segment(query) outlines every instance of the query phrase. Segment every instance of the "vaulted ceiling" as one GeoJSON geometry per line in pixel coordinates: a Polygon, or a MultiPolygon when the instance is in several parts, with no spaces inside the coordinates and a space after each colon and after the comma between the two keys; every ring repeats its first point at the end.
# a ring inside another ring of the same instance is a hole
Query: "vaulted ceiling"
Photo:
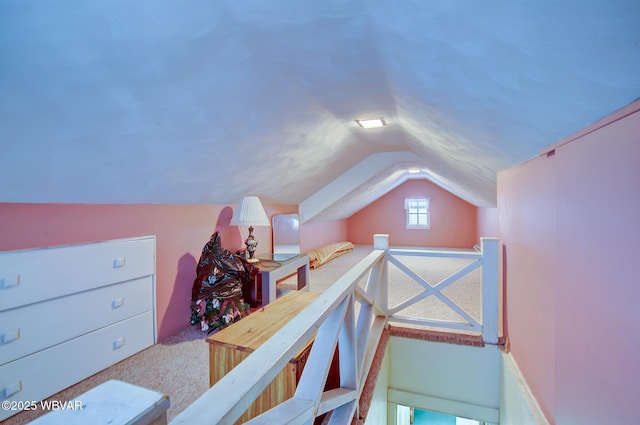
{"type": "Polygon", "coordinates": [[[347,217],[409,178],[427,178],[477,206],[494,206],[496,201],[496,172],[535,156],[540,149],[639,98],[640,94],[640,3],[636,0],[515,1],[439,0],[186,0],[61,0],[43,1],[3,0],[0,6],[0,202],[232,204],[248,193],[260,196],[264,202],[299,205],[306,221],[347,217]],[[378,129],[361,129],[353,120],[383,117],[388,125],[378,129]],[[410,167],[422,170],[417,174],[407,174],[410,167]]]}

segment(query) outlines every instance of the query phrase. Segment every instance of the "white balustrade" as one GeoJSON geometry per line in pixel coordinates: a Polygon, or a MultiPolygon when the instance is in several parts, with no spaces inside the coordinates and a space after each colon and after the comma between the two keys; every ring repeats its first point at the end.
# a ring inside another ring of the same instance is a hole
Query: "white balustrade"
{"type": "Polygon", "coordinates": [[[484,343],[497,344],[498,298],[498,240],[494,238],[481,238],[481,252],[475,252],[416,249],[388,249],[386,259],[421,286],[422,291],[388,309],[389,321],[413,325],[475,332],[482,333],[484,343]],[[482,319],[478,321],[462,308],[446,296],[442,291],[481,266],[482,268],[482,319]],[[399,257],[411,256],[458,259],[469,259],[473,260],[443,280],[433,285],[427,282],[403,263],[399,257]],[[431,296],[434,296],[464,320],[464,322],[439,320],[427,317],[419,317],[405,316],[398,313],[403,310],[431,296]]]}
{"type": "Polygon", "coordinates": [[[498,240],[494,238],[481,238],[481,252],[406,250],[388,249],[388,235],[374,235],[374,250],[337,281],[306,308],[173,420],[171,424],[233,424],[294,355],[315,335],[315,340],[293,397],[250,421],[249,424],[312,424],[314,418],[331,411],[330,424],[350,424],[358,408],[358,402],[371,366],[380,337],[389,320],[414,324],[477,331],[486,343],[496,344],[498,335],[498,240]],[[482,267],[482,323],[478,322],[440,291],[478,267],[482,267]],[[396,256],[411,255],[473,259],[473,261],[442,281],[432,286],[403,264],[396,256]],[[429,296],[435,296],[466,320],[466,323],[434,321],[427,318],[406,317],[396,314],[401,310],[429,296]],[[421,292],[393,307],[388,306],[387,292],[389,284],[387,263],[393,264],[417,282],[423,288],[421,292]],[[323,391],[335,349],[338,344],[339,351],[340,389],[323,391]],[[363,287],[359,283],[366,275],[367,279],[363,287]]]}

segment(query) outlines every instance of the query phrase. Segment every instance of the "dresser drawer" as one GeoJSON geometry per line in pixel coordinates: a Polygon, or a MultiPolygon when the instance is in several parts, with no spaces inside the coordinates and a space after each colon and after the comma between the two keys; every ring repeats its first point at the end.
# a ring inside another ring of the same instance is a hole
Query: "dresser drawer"
{"type": "MultiPolygon", "coordinates": [[[[132,355],[153,344],[153,315],[150,311],[115,324],[19,359],[0,367],[0,400],[5,399],[19,401],[42,400],[102,370],[107,367],[132,355]]],[[[15,412],[0,410],[0,422],[15,412]]]]}
{"type": "Polygon", "coordinates": [[[0,312],[0,365],[4,364],[21,357],[136,315],[152,310],[153,290],[153,275],[137,279],[34,304],[0,312]]]}
{"type": "Polygon", "coordinates": [[[155,237],[125,239],[87,244],[31,250],[0,252],[0,311],[103,286],[155,274],[155,237]]]}

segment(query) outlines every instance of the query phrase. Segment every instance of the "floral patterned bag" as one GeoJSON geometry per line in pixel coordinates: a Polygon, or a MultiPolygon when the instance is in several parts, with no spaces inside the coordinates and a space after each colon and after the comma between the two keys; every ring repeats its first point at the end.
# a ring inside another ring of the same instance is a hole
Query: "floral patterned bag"
{"type": "Polygon", "coordinates": [[[221,329],[249,314],[250,306],[242,299],[243,285],[250,285],[258,272],[258,269],[247,262],[242,258],[221,247],[221,238],[219,232],[215,232],[203,249],[197,268],[197,275],[192,290],[191,313],[191,325],[199,324],[202,331],[212,332],[217,329],[221,329]]]}

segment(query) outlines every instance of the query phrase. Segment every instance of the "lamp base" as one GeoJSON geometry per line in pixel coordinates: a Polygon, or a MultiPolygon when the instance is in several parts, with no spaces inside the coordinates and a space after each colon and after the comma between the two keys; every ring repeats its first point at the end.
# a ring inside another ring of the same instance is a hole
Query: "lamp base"
{"type": "Polygon", "coordinates": [[[254,238],[253,233],[254,228],[251,225],[249,228],[249,234],[246,240],[245,239],[245,244],[247,248],[246,255],[246,261],[250,263],[257,263],[259,260],[256,258],[254,258],[254,253],[258,245],[258,241],[254,238]]]}

